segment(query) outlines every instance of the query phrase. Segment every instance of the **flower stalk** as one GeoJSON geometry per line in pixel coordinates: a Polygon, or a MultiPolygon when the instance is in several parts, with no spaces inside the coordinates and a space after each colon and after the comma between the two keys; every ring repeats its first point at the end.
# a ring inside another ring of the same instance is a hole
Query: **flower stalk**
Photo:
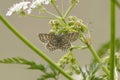
{"type": "MultiPolygon", "coordinates": [[[[91,43],[90,39],[91,41],[90,37],[91,38],[89,33],[88,31],[88,36],[84,36],[84,35],[83,33],[79,39],[85,44],[92,54],[97,63],[101,64],[102,63],[101,59],[98,55],[97,52],[96,52],[91,44],[91,43]]],[[[103,64],[102,69],[109,77],[110,73],[106,66],[105,67],[103,64]]]]}
{"type": "MultiPolygon", "coordinates": [[[[91,46],[93,45],[88,45],[88,48],[91,52],[94,58],[98,63],[102,63],[101,59],[100,58],[97,54],[93,47],[91,46]]],[[[109,71],[104,65],[102,68],[104,72],[108,75],[110,75],[109,71]]]]}
{"type": "Polygon", "coordinates": [[[55,0],[51,0],[51,2],[55,9],[59,15],[61,18],[62,16],[62,15],[57,7],[55,3],[55,0]]]}
{"type": "Polygon", "coordinates": [[[65,19],[73,8],[76,4],[77,3],[73,3],[73,4],[69,6],[69,7],[65,13],[63,17],[63,19],[65,19]]]}
{"type": "Polygon", "coordinates": [[[109,78],[111,79],[109,80],[115,80],[115,74],[114,76],[115,72],[115,39],[116,27],[116,23],[115,25],[116,20],[114,19],[116,19],[116,15],[115,2],[117,0],[110,0],[110,73],[111,73],[109,78]]]}

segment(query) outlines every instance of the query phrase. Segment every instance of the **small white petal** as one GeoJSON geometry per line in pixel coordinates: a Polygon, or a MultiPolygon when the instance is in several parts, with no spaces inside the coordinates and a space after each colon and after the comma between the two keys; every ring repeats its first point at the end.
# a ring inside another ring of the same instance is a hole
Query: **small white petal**
{"type": "Polygon", "coordinates": [[[42,4],[49,4],[50,0],[34,0],[32,4],[31,3],[31,8],[35,8],[42,4]]]}
{"type": "Polygon", "coordinates": [[[50,0],[44,0],[44,4],[49,4],[50,0]]]}
{"type": "Polygon", "coordinates": [[[8,16],[12,15],[13,12],[12,11],[8,11],[6,14],[6,16],[8,16]]]}
{"type": "Polygon", "coordinates": [[[14,4],[11,8],[10,7],[8,12],[7,10],[6,16],[8,16],[12,15],[12,13],[16,12],[20,13],[18,12],[21,12],[21,10],[25,11],[28,7],[28,3],[29,4],[31,3],[27,1],[26,2],[22,2],[14,4]]]}
{"type": "Polygon", "coordinates": [[[27,13],[30,14],[32,10],[31,8],[27,10],[27,13]]]}
{"type": "Polygon", "coordinates": [[[115,80],[118,80],[118,74],[116,66],[115,69],[115,80]]]}

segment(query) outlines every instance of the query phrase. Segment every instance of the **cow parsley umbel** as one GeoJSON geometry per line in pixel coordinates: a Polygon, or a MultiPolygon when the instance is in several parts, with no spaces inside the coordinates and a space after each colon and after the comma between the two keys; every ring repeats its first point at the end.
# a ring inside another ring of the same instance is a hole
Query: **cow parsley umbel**
{"type": "Polygon", "coordinates": [[[6,12],[6,16],[10,16],[14,13],[17,13],[21,15],[30,14],[32,10],[32,9],[37,8],[42,8],[40,7],[44,8],[42,6],[45,4],[46,5],[50,3],[50,0],[33,0],[32,2],[30,1],[23,1],[15,4],[10,8],[9,9],[7,13],[6,12]]]}
{"type": "Polygon", "coordinates": [[[11,8],[10,7],[6,14],[6,16],[10,16],[14,13],[18,13],[19,14],[24,15],[29,7],[28,5],[31,3],[28,1],[24,1],[22,2],[14,4],[11,8]]]}

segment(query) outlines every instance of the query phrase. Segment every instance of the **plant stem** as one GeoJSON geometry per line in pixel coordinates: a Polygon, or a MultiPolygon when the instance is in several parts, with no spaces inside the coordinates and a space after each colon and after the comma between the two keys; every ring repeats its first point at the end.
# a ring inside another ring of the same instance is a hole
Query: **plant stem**
{"type": "Polygon", "coordinates": [[[117,5],[119,9],[120,7],[120,1],[116,0],[115,0],[116,1],[116,5],[117,5]]]}
{"type": "Polygon", "coordinates": [[[62,73],[60,74],[62,74],[67,78],[70,80],[73,80],[73,78],[62,70],[60,67],[55,64],[55,62],[54,62],[41,51],[32,44],[24,37],[23,38],[23,34],[22,36],[12,25],[10,25],[4,17],[2,17],[1,13],[0,15],[0,20],[5,24],[8,29],[10,29],[11,33],[12,32],[24,43],[32,50],[38,55],[41,57],[50,64],[54,67],[62,73]]]}
{"type": "MultiPolygon", "coordinates": [[[[81,37],[80,40],[85,44],[86,44],[87,48],[89,49],[93,56],[96,61],[101,64],[102,62],[96,51],[94,49],[92,45],[91,45],[89,40],[90,36],[90,34],[88,39],[86,39],[86,38],[83,34],[81,35],[83,39],[81,40],[81,37]]],[[[102,68],[105,73],[109,76],[110,72],[109,74],[109,71],[106,66],[103,65],[102,68]]],[[[88,31],[88,33],[89,33],[89,32],[88,31]]]]}
{"type": "Polygon", "coordinates": [[[51,0],[51,2],[55,9],[59,15],[61,18],[62,16],[62,15],[58,9],[56,5],[54,0],[51,0]]]}
{"type": "MultiPolygon", "coordinates": [[[[97,54],[93,47],[91,46],[93,45],[88,45],[88,48],[91,52],[93,56],[98,63],[102,63],[101,59],[100,58],[97,54]]],[[[109,71],[108,70],[104,65],[102,68],[104,72],[108,75],[109,75],[109,71]]]]}
{"type": "Polygon", "coordinates": [[[42,16],[30,15],[26,15],[28,16],[36,18],[38,18],[42,19],[40,18],[45,19],[54,19],[56,18],[46,16],[42,16]]]}
{"type": "Polygon", "coordinates": [[[64,13],[64,3],[63,5],[64,1],[63,3],[64,0],[61,0],[62,12],[62,16],[64,13]]]}
{"type": "Polygon", "coordinates": [[[94,49],[92,45],[88,45],[88,47],[95,59],[98,63],[101,63],[101,60],[94,49]]]}
{"type": "Polygon", "coordinates": [[[48,11],[46,11],[47,13],[57,18],[58,18],[60,17],[48,11]]]}
{"type": "Polygon", "coordinates": [[[65,13],[66,14],[62,17],[65,19],[66,17],[70,12],[75,5],[75,3],[73,3],[73,4],[69,6],[69,7],[65,13]]]}
{"type": "Polygon", "coordinates": [[[114,68],[115,64],[115,35],[116,31],[115,28],[116,30],[116,26],[115,23],[116,22],[115,18],[116,20],[115,16],[116,18],[115,12],[116,14],[115,4],[115,0],[110,0],[110,74],[111,72],[110,76],[110,80],[114,80],[115,79],[114,72],[115,66],[114,68]]]}

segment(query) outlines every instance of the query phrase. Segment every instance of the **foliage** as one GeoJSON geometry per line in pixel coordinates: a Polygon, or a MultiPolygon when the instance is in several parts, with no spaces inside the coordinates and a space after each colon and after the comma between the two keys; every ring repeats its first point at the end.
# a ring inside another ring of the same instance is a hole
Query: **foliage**
{"type": "Polygon", "coordinates": [[[28,69],[37,70],[39,70],[45,74],[41,75],[41,77],[37,80],[45,80],[49,78],[56,78],[56,76],[58,73],[59,72],[50,65],[48,65],[38,64],[33,61],[30,61],[23,58],[17,57],[11,57],[13,58],[8,58],[1,60],[0,59],[0,63],[11,64],[16,64],[29,65],[28,69]],[[51,72],[49,70],[50,68],[51,72]]]}
{"type": "MultiPolygon", "coordinates": [[[[107,42],[103,44],[102,45],[97,51],[97,52],[99,56],[103,56],[107,53],[109,52],[110,42],[107,42]]],[[[120,52],[120,39],[118,37],[115,42],[117,43],[115,43],[116,51],[116,52],[120,52]]]]}
{"type": "MultiPolygon", "coordinates": [[[[80,77],[80,79],[78,78],[77,80],[108,80],[112,78],[117,80],[117,72],[120,72],[120,54],[119,56],[120,48],[120,40],[119,38],[114,41],[115,38],[115,22],[115,13],[114,4],[113,0],[111,0],[111,16],[112,14],[111,21],[111,34],[111,38],[110,42],[108,42],[102,45],[98,50],[99,51],[95,51],[93,46],[92,45],[91,40],[91,36],[89,32],[88,26],[85,25],[82,19],[78,18],[75,16],[71,16],[69,15],[71,11],[79,2],[79,0],[69,0],[69,5],[67,9],[65,11],[64,8],[64,0],[61,0],[62,5],[60,10],[57,4],[57,0],[33,0],[32,2],[28,0],[27,1],[23,1],[15,4],[10,8],[6,14],[6,16],[10,16],[15,13],[20,15],[23,16],[27,16],[37,18],[42,18],[49,19],[49,23],[51,27],[49,31],[50,34],[53,33],[58,36],[64,35],[68,33],[72,33],[76,32],[80,34],[79,35],[77,38],[78,38],[80,42],[82,42],[84,46],[79,45],[79,46],[74,45],[74,46],[69,45],[72,47],[66,51],[68,52],[62,56],[58,63],[55,63],[40,50],[38,49],[26,39],[12,26],[0,15],[0,20],[24,43],[29,47],[42,58],[49,63],[44,65],[42,64],[38,64],[34,61],[30,61],[26,59],[18,57],[7,58],[2,60],[0,60],[0,63],[11,64],[18,64],[27,65],[29,66],[28,69],[37,70],[38,70],[43,73],[37,80],[44,80],[49,79],[58,80],[60,75],[61,74],[62,74],[67,78],[70,80],[74,80],[75,77],[72,75],[79,75],[80,77]],[[73,50],[77,50],[78,49],[89,49],[93,58],[93,59],[90,64],[89,64],[85,66],[80,66],[75,56],[74,55],[73,50]],[[55,14],[50,11],[44,6],[50,4],[56,10],[57,14],[55,14]],[[32,15],[32,11],[35,9],[38,9],[39,14],[47,14],[47,16],[42,16],[32,15]],[[114,53],[114,49],[110,49],[115,47],[114,46],[115,44],[116,49],[115,54],[114,53]],[[111,74],[110,72],[115,71],[111,74]],[[114,44],[114,42],[115,42],[117,43],[114,44]],[[115,65],[115,66],[112,65],[116,64],[115,65]],[[115,73],[115,78],[114,76],[115,73]]],[[[119,4],[118,0],[116,0],[116,3],[119,8],[119,4]]],[[[51,43],[49,46],[54,44],[51,43]]],[[[50,40],[54,40],[54,38],[53,38],[50,40]]],[[[50,38],[48,36],[47,38],[50,39],[50,38]]],[[[73,38],[74,37],[70,36],[68,37],[72,37],[73,38]]]]}

